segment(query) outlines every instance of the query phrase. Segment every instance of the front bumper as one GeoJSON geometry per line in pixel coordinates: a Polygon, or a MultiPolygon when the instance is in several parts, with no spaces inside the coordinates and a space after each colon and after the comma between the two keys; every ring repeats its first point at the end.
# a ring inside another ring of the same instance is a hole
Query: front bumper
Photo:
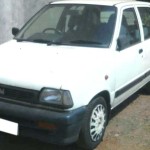
{"type": "Polygon", "coordinates": [[[22,136],[24,136],[34,138],[47,142],[55,144],[63,145],[70,144],[76,141],[77,141],[81,127],[84,116],[86,109],[86,107],[82,107],[77,109],[65,112],[61,112],[49,110],[42,108],[33,107],[20,105],[6,102],[2,101],[0,101],[0,118],[1,118],[15,122],[19,124],[18,134],[22,136]]]}

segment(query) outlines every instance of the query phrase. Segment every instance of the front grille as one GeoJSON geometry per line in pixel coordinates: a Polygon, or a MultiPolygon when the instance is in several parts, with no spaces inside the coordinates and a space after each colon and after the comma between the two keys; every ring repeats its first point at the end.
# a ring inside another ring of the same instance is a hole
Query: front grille
{"type": "Polygon", "coordinates": [[[38,103],[39,91],[27,89],[17,87],[4,85],[2,84],[0,84],[0,98],[8,99],[10,100],[14,100],[19,102],[23,102],[32,103],[30,104],[34,103],[38,103]]]}

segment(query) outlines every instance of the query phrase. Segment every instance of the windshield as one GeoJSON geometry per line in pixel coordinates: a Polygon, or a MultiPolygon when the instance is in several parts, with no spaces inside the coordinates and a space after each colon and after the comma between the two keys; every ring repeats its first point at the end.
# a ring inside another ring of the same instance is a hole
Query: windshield
{"type": "Polygon", "coordinates": [[[90,5],[88,5],[80,4],[50,4],[44,8],[38,13],[21,29],[19,33],[15,38],[19,41],[28,41],[32,42],[45,43],[50,45],[53,44],[59,44],[74,45],[85,46],[108,47],[110,45],[114,29],[116,12],[116,8],[113,6],[90,5]]]}

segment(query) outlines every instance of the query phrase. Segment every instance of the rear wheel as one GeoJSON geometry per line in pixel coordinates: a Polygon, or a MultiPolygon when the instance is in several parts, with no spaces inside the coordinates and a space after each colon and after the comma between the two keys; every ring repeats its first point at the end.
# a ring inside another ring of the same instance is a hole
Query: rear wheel
{"type": "Polygon", "coordinates": [[[78,141],[79,146],[80,146],[88,150],[92,150],[93,149],[102,141],[106,126],[108,118],[108,111],[106,102],[103,97],[100,97],[96,98],[92,101],[89,104],[87,108],[87,112],[86,112],[82,127],[79,138],[79,143],[78,141]]]}

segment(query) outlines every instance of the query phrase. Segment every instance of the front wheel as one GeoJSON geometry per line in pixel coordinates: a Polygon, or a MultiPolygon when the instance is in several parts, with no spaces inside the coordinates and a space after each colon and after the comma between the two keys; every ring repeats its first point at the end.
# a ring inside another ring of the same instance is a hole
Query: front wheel
{"type": "Polygon", "coordinates": [[[146,94],[150,94],[150,82],[148,83],[143,87],[145,88],[143,88],[146,93],[146,94]]]}
{"type": "Polygon", "coordinates": [[[103,97],[99,97],[97,98],[96,98],[90,102],[87,108],[87,111],[84,118],[82,127],[79,138],[79,143],[78,141],[79,146],[88,150],[92,150],[93,149],[102,141],[104,134],[106,126],[108,119],[108,110],[106,102],[103,97]]]}

